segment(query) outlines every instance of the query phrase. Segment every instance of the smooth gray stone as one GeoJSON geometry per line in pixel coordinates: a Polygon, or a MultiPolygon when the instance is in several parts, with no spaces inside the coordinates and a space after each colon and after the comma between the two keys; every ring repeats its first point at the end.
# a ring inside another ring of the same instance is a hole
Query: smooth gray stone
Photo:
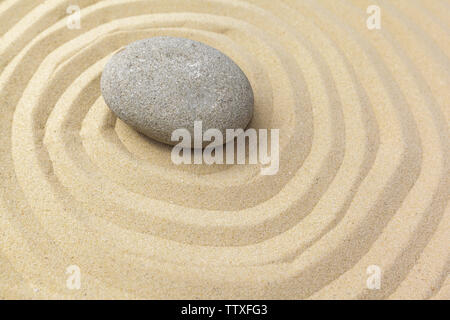
{"type": "Polygon", "coordinates": [[[210,128],[217,128],[225,135],[225,129],[245,129],[252,117],[254,100],[252,88],[245,74],[232,60],[218,50],[199,42],[187,39],[170,37],[155,37],[134,42],[115,54],[105,66],[101,79],[101,89],[104,100],[111,110],[123,121],[145,135],[161,142],[173,145],[178,143],[171,141],[172,131],[181,128],[187,128],[194,138],[193,126],[196,120],[202,121],[203,132],[210,128]]]}

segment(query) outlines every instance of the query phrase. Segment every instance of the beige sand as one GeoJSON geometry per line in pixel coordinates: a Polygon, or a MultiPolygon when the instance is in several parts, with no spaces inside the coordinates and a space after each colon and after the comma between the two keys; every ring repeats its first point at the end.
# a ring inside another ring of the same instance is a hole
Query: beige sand
{"type": "Polygon", "coordinates": [[[0,107],[0,298],[244,298],[305,299],[450,298],[449,267],[450,214],[449,197],[450,5],[449,1],[405,0],[388,1],[274,0],[77,0],[82,9],[81,30],[66,28],[66,9],[73,3],[69,0],[6,0],[0,3],[0,107]],[[279,175],[261,177],[258,166],[174,166],[170,160],[170,148],[148,140],[114,118],[101,97],[98,83],[102,68],[110,55],[128,42],[157,35],[189,37],[222,50],[239,64],[252,82],[256,101],[253,128],[281,128],[281,155],[279,175]],[[374,2],[382,8],[382,30],[368,30],[366,7],[374,2]],[[377,264],[382,272],[380,290],[367,289],[367,267],[377,264]],[[81,289],[68,289],[66,269],[73,264],[81,270],[81,289]]]}

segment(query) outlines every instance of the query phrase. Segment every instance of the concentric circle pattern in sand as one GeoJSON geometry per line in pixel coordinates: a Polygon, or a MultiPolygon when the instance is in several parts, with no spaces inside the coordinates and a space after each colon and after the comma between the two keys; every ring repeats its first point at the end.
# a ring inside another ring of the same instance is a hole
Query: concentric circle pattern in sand
{"type": "Polygon", "coordinates": [[[292,298],[450,298],[449,269],[450,211],[449,206],[450,32],[449,1],[401,0],[396,1],[324,0],[138,0],[76,1],[81,8],[81,29],[67,28],[67,8],[74,3],[69,0],[6,0],[0,3],[0,96],[2,115],[0,119],[0,298],[292,298]],[[262,176],[258,165],[213,166],[199,165],[175,166],[170,160],[170,148],[143,137],[113,116],[100,95],[99,82],[102,69],[111,54],[134,40],[163,35],[185,37],[204,42],[230,56],[247,74],[255,93],[255,114],[251,128],[280,128],[280,172],[274,176],[262,176]],[[381,7],[381,30],[368,30],[366,8],[373,3],[381,7]],[[72,291],[67,285],[67,266],[79,266],[81,273],[81,289],[72,291]],[[374,264],[382,271],[380,290],[369,290],[367,269],[374,264]]]}

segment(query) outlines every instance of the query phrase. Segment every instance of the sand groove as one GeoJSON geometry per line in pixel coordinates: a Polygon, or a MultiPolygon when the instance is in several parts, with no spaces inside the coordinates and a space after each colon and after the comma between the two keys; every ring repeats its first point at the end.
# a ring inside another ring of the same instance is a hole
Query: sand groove
{"type": "Polygon", "coordinates": [[[1,118],[0,179],[0,297],[34,298],[449,298],[447,289],[449,261],[448,242],[450,238],[449,183],[450,52],[448,16],[437,3],[421,0],[377,1],[382,11],[382,30],[369,31],[365,24],[367,3],[355,0],[338,1],[204,0],[80,0],[82,29],[72,31],[66,27],[66,8],[72,3],[68,0],[50,0],[36,6],[33,1],[7,0],[0,5],[0,18],[7,21],[0,30],[0,98],[3,113],[1,118]],[[174,166],[170,161],[170,148],[142,137],[114,117],[100,96],[99,81],[102,69],[110,55],[131,41],[158,35],[182,36],[198,40],[222,50],[239,64],[254,87],[256,116],[250,125],[255,128],[280,128],[280,172],[274,176],[261,176],[259,166],[174,166]],[[78,265],[83,275],[81,290],[67,290],[65,272],[68,265],[78,265]],[[383,272],[381,291],[366,289],[366,268],[377,264],[383,272]]]}

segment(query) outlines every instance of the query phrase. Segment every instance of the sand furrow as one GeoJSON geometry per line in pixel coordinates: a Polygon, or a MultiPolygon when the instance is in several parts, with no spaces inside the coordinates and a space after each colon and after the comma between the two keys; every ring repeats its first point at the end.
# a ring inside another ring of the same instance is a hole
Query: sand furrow
{"type": "Polygon", "coordinates": [[[449,60],[448,25],[441,4],[378,1],[382,14],[382,29],[369,31],[366,26],[366,4],[357,1],[269,0],[227,1],[135,0],[81,1],[81,29],[67,28],[68,0],[51,0],[37,6],[27,1],[9,0],[0,5],[0,18],[16,12],[1,29],[0,60],[0,102],[2,106],[0,164],[0,268],[7,277],[0,285],[0,296],[12,298],[335,298],[362,299],[387,298],[445,298],[448,270],[449,166],[449,60]],[[247,74],[255,93],[255,114],[251,128],[280,128],[280,171],[274,176],[261,176],[259,165],[197,165],[175,166],[170,159],[170,148],[147,139],[113,116],[100,95],[99,81],[103,66],[112,54],[131,41],[159,35],[181,36],[204,42],[228,54],[247,74]],[[80,290],[68,289],[66,267],[76,265],[83,276],[80,290]],[[380,290],[367,289],[367,268],[375,264],[382,272],[380,290]]]}

